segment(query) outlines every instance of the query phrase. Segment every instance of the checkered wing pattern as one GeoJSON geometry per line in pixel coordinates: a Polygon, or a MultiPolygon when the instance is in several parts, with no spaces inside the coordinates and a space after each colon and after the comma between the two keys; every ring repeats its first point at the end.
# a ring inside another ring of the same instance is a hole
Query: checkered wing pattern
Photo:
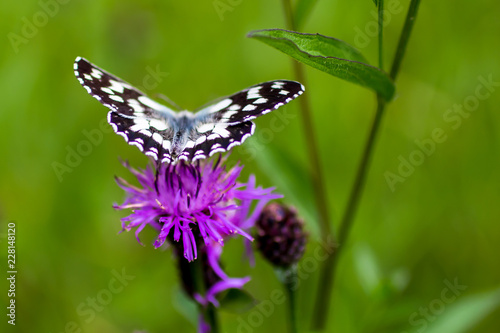
{"type": "Polygon", "coordinates": [[[211,104],[195,114],[187,111],[176,113],[167,107],[154,101],[128,83],[99,68],[79,56],[74,63],[75,76],[87,92],[111,110],[108,114],[108,120],[116,133],[122,135],[129,144],[137,146],[142,152],[162,162],[176,162],[180,160],[193,161],[206,158],[216,153],[227,151],[243,142],[254,133],[255,125],[251,120],[276,109],[302,94],[304,87],[298,82],[282,80],[265,82],[248,88],[211,104]]]}

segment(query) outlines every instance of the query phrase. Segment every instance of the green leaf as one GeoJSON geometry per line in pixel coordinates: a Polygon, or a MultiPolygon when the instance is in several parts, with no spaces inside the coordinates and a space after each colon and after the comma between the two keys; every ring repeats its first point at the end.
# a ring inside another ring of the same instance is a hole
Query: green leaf
{"type": "Polygon", "coordinates": [[[394,95],[395,88],[393,82],[385,72],[376,67],[367,64],[366,60],[359,51],[350,45],[340,40],[318,34],[310,34],[300,33],[279,29],[271,29],[267,30],[257,30],[249,33],[248,37],[254,38],[263,42],[281,51],[299,61],[312,67],[350,82],[355,83],[373,90],[387,101],[390,101],[394,95]]]}
{"type": "Polygon", "coordinates": [[[176,310],[181,314],[191,323],[192,323],[195,328],[198,324],[198,305],[190,298],[186,294],[181,288],[182,287],[177,286],[173,292],[173,305],[176,310]]]}
{"type": "Polygon", "coordinates": [[[294,14],[294,18],[295,26],[297,30],[301,30],[301,28],[310,14],[313,8],[316,4],[318,0],[298,0],[294,14]]]}
{"type": "Polygon", "coordinates": [[[379,0],[373,0],[374,4],[378,7],[378,4],[379,0]]]}
{"type": "Polygon", "coordinates": [[[467,297],[458,295],[456,301],[450,304],[441,315],[439,315],[435,321],[429,323],[426,333],[439,333],[443,332],[450,333],[461,333],[468,332],[476,325],[500,305],[500,289],[496,289],[491,291],[472,295],[467,297]]]}
{"type": "Polygon", "coordinates": [[[248,311],[255,306],[257,302],[251,295],[243,290],[235,289],[229,289],[222,297],[219,302],[222,309],[228,312],[240,314],[244,313],[248,311]]]}

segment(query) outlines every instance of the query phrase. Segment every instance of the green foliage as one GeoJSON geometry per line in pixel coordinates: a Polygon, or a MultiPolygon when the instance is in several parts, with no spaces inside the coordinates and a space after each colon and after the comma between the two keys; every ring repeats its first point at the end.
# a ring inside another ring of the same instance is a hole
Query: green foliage
{"type": "Polygon", "coordinates": [[[197,327],[198,317],[198,306],[195,301],[194,301],[189,297],[186,294],[180,287],[176,287],[178,288],[173,288],[172,292],[173,296],[172,298],[172,302],[177,312],[181,314],[188,321],[192,324],[193,329],[197,327]]]}
{"type": "MultiPolygon", "coordinates": [[[[249,30],[285,26],[279,0],[221,1],[227,10],[217,13],[212,2],[164,1],[6,1],[0,16],[0,29],[4,42],[0,56],[0,86],[2,105],[0,112],[0,260],[4,275],[0,287],[3,315],[0,332],[105,333],[158,332],[196,332],[197,306],[178,290],[178,272],[169,248],[152,249],[156,233],[147,227],[140,235],[145,246],[138,245],[133,232],[120,233],[123,214],[112,209],[112,203],[123,201],[123,191],[114,183],[114,174],[131,181],[133,177],[118,163],[119,156],[140,168],[149,162],[135,147],[127,145],[105,122],[107,109],[87,94],[72,75],[75,56],[82,56],[137,86],[147,87],[150,97],[161,92],[188,110],[261,81],[293,78],[289,58],[264,45],[245,38],[249,30]],[[17,221],[16,327],[7,324],[5,314],[8,285],[5,278],[7,222],[17,221]],[[97,133],[91,150],[58,179],[53,162],[67,165],[68,148],[76,150],[89,140],[86,134],[97,133]],[[136,277],[109,299],[105,298],[116,269],[136,277]],[[46,24],[30,31],[26,22],[43,19],[44,8],[52,9],[46,24]],[[11,32],[25,39],[15,49],[8,37],[11,32]],[[95,318],[76,309],[93,310],[87,299],[96,300],[95,318]],[[157,69],[162,73],[155,82],[151,76],[157,69]]],[[[487,11],[475,2],[423,1],[398,79],[397,97],[388,105],[366,187],[345,256],[340,261],[334,300],[338,306],[330,309],[328,332],[357,333],[417,331],[408,317],[442,296],[443,280],[457,279],[468,288],[440,313],[428,312],[435,318],[423,333],[496,333],[500,325],[498,245],[500,241],[499,185],[500,145],[500,75],[498,38],[500,2],[489,2],[487,11]],[[401,178],[391,188],[386,180],[388,171],[401,178]],[[436,131],[441,131],[444,140],[434,141],[436,131]],[[358,244],[367,244],[359,253],[358,244]]],[[[309,98],[331,207],[343,211],[375,105],[372,92],[307,67],[306,93],[309,98]]],[[[309,166],[297,100],[282,108],[295,117],[287,123],[277,123],[273,112],[256,120],[256,134],[232,152],[229,164],[244,163],[243,178],[255,173],[258,185],[276,186],[286,202],[295,204],[311,229],[316,225],[309,166]],[[256,158],[249,158],[248,148],[259,142],[256,158]]],[[[220,311],[222,332],[245,332],[244,325],[262,318],[260,326],[247,326],[255,332],[282,332],[288,323],[282,288],[269,265],[257,255],[254,269],[242,257],[243,248],[236,238],[227,242],[223,257],[224,269],[233,277],[252,276],[244,291],[274,307],[259,307],[237,314],[220,311]]],[[[376,19],[369,13],[376,10],[370,1],[318,1],[308,17],[296,20],[303,31],[316,32],[350,41],[376,19]]],[[[301,332],[307,332],[313,296],[318,289],[318,268],[325,252],[313,231],[303,261],[298,265],[297,314],[301,332]]],[[[390,1],[384,2],[391,19],[385,28],[386,65],[391,60],[409,2],[399,1],[406,11],[391,12],[390,1]]],[[[377,63],[376,35],[366,47],[356,45],[373,65],[377,63]]],[[[335,223],[340,212],[331,212],[335,223]]]]}
{"type": "Polygon", "coordinates": [[[394,85],[392,81],[385,72],[373,66],[367,64],[365,59],[360,52],[350,45],[340,40],[318,34],[310,34],[300,33],[278,29],[272,29],[268,30],[260,30],[251,32],[248,36],[261,41],[281,51],[295,59],[314,68],[318,69],[329,74],[371,89],[379,94],[387,101],[391,100],[394,94],[394,85]]]}

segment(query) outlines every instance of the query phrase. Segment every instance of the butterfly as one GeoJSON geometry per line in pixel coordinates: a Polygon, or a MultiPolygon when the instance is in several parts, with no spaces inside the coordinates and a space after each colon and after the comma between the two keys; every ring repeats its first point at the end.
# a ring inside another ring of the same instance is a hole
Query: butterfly
{"type": "Polygon", "coordinates": [[[108,112],[107,119],[115,132],[124,137],[129,144],[137,146],[143,153],[162,163],[176,163],[180,160],[191,161],[208,158],[216,153],[227,151],[243,142],[254,133],[255,125],[251,120],[274,110],[296,98],[304,92],[304,86],[296,81],[279,80],[260,83],[212,103],[195,113],[184,111],[177,112],[153,100],[130,84],[92,64],[83,58],[77,57],[74,63],[74,71],[78,80],[88,93],[112,111],[108,112]]]}

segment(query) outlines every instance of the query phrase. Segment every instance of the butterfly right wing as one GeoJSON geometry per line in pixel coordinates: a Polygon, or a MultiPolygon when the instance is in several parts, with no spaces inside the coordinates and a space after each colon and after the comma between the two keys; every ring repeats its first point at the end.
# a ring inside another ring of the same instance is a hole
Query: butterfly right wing
{"type": "Polygon", "coordinates": [[[193,162],[199,159],[205,159],[215,154],[216,153],[228,151],[233,147],[241,144],[254,133],[255,125],[251,120],[233,125],[218,125],[202,123],[196,123],[195,127],[190,134],[189,140],[178,158],[181,160],[191,161],[193,162]]]}
{"type": "Polygon", "coordinates": [[[251,120],[255,118],[268,113],[288,103],[303,93],[305,87],[298,82],[285,80],[277,80],[257,84],[218,101],[202,109],[195,114],[194,125],[190,140],[179,158],[183,159],[192,160],[207,158],[218,152],[228,151],[233,147],[241,144],[254,133],[255,125],[251,120]]]}
{"type": "Polygon", "coordinates": [[[88,93],[111,110],[108,114],[108,121],[116,133],[122,136],[131,145],[135,145],[145,154],[151,156],[157,160],[171,162],[170,148],[176,126],[176,117],[174,112],[165,106],[158,103],[148,97],[143,93],[126,82],[92,64],[85,59],[77,57],[74,64],[74,71],[78,80],[88,93]]]}
{"type": "Polygon", "coordinates": [[[200,110],[196,115],[197,119],[203,120],[207,122],[218,123],[223,123],[229,125],[234,125],[251,120],[260,116],[268,113],[288,103],[303,93],[305,89],[303,85],[296,81],[282,80],[275,80],[254,85],[216,102],[200,110]]]}

